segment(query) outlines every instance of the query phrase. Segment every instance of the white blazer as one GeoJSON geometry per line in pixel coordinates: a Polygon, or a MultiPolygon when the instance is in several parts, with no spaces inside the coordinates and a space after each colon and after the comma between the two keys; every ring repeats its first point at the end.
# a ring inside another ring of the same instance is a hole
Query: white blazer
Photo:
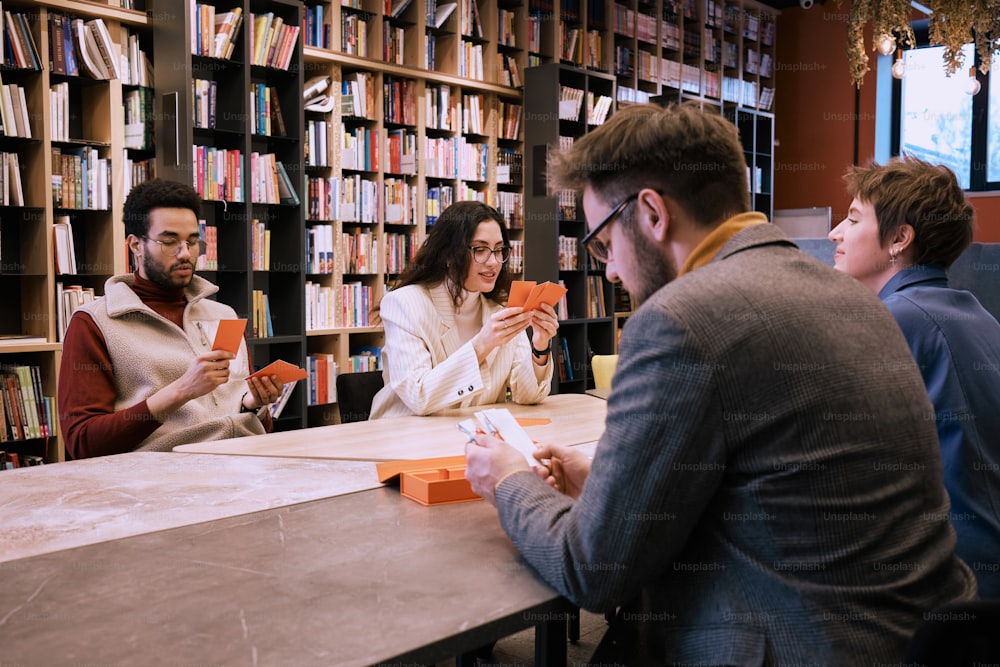
{"type": "MultiPolygon", "coordinates": [[[[549,394],[553,369],[551,356],[544,367],[533,363],[530,340],[524,334],[491,351],[483,363],[479,363],[471,342],[461,343],[454,316],[455,309],[445,284],[432,287],[410,285],[388,292],[382,300],[379,308],[385,334],[382,356],[384,387],[374,398],[370,418],[374,419],[412,414],[428,415],[446,408],[465,407],[503,402],[509,386],[513,402],[524,404],[539,403],[549,394]]],[[[481,295],[483,323],[502,307],[481,295]]]]}

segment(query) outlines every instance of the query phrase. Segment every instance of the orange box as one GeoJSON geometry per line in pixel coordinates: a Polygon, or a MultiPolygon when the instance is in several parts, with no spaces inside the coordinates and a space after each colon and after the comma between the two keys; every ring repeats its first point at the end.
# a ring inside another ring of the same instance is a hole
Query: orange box
{"type": "Polygon", "coordinates": [[[465,477],[465,456],[454,456],[404,461],[383,462],[377,464],[378,480],[384,483],[398,478],[400,483],[400,494],[427,506],[479,500],[481,499],[472,489],[465,477]]]}

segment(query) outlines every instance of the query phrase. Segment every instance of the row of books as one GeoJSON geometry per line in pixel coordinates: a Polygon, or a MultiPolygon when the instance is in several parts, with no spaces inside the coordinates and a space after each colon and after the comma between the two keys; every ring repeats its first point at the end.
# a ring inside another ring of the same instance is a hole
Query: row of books
{"type": "Polygon", "coordinates": [[[386,272],[390,274],[399,274],[408,266],[415,256],[418,246],[415,235],[411,234],[390,232],[385,234],[386,242],[386,272]]]}
{"type": "Polygon", "coordinates": [[[250,166],[251,184],[250,182],[251,201],[255,203],[299,205],[299,198],[283,163],[273,153],[260,153],[256,152],[251,153],[250,166]]]}
{"type": "Polygon", "coordinates": [[[378,221],[379,211],[379,194],[377,182],[363,178],[358,174],[342,176],[341,185],[340,217],[343,221],[373,224],[378,221]]]}
{"type": "Polygon", "coordinates": [[[16,68],[40,70],[41,66],[37,46],[30,28],[28,17],[22,13],[5,10],[2,14],[2,24],[0,31],[3,41],[3,47],[0,51],[0,65],[9,65],[16,68]]]}
{"type": "Polygon", "coordinates": [[[262,290],[252,290],[251,319],[252,330],[254,337],[260,338],[271,337],[274,335],[273,326],[269,301],[269,296],[262,290]]]}
{"type": "Polygon", "coordinates": [[[271,230],[267,229],[266,224],[260,220],[254,219],[251,224],[251,269],[255,271],[265,271],[269,270],[270,264],[270,250],[271,230]]]}
{"type": "Polygon", "coordinates": [[[523,271],[524,255],[524,245],[522,240],[514,239],[510,239],[511,253],[507,263],[508,270],[513,273],[519,273],[523,271]]]}
{"type": "Polygon", "coordinates": [[[244,159],[240,149],[222,149],[211,146],[204,146],[195,144],[193,148],[192,163],[193,185],[201,198],[206,200],[240,202],[244,201],[244,192],[242,184],[244,168],[244,159]]]}
{"type": "Polygon", "coordinates": [[[325,120],[319,120],[307,119],[306,124],[305,140],[303,146],[303,158],[307,166],[325,167],[329,165],[328,135],[330,130],[331,123],[325,120]]]}
{"type": "Polygon", "coordinates": [[[368,43],[367,39],[368,23],[364,15],[346,12],[342,12],[341,17],[341,49],[346,54],[368,57],[368,43]]]}
{"type": "Polygon", "coordinates": [[[520,70],[515,57],[507,54],[499,53],[497,55],[498,63],[499,83],[506,86],[520,88],[522,85],[520,70]]]}
{"type": "Polygon", "coordinates": [[[587,293],[588,298],[587,311],[587,317],[592,318],[600,318],[609,317],[611,313],[607,307],[605,298],[604,279],[602,275],[587,275],[587,284],[588,288],[587,293]]]}
{"type": "Polygon", "coordinates": [[[51,150],[53,203],[56,208],[89,210],[109,210],[110,202],[111,160],[100,156],[98,149],[94,147],[84,147],[72,149],[53,146],[51,150]]]}
{"type": "Polygon", "coordinates": [[[417,151],[417,134],[409,130],[397,129],[387,131],[386,152],[385,160],[387,172],[395,174],[416,175],[417,151]]]}
{"type": "Polygon", "coordinates": [[[497,134],[499,139],[517,140],[520,133],[520,125],[522,116],[523,106],[517,103],[499,100],[499,112],[497,116],[498,127],[497,128],[497,134]]]}
{"type": "Polygon", "coordinates": [[[345,231],[341,234],[344,253],[346,273],[358,275],[379,273],[378,253],[379,242],[376,235],[372,230],[358,228],[349,231],[345,231]]]}
{"type": "Polygon", "coordinates": [[[341,84],[341,115],[346,116],[375,120],[375,100],[374,77],[371,72],[353,72],[344,75],[341,84]]]}
{"type": "Polygon", "coordinates": [[[282,70],[287,70],[294,54],[301,26],[284,23],[283,17],[275,16],[273,11],[258,15],[250,14],[250,20],[253,27],[250,44],[251,52],[251,64],[282,70]]]}
{"type": "Polygon", "coordinates": [[[572,359],[570,355],[568,342],[565,337],[559,337],[556,342],[555,348],[556,360],[556,368],[560,382],[567,382],[576,379],[573,369],[572,359]]]}
{"type": "Polygon", "coordinates": [[[303,4],[303,36],[305,45],[328,49],[331,48],[331,27],[324,17],[324,4],[311,5],[303,4]]]}
{"type": "Polygon", "coordinates": [[[345,366],[342,372],[347,373],[369,372],[372,371],[382,370],[381,357],[381,348],[376,346],[362,346],[360,347],[352,348],[351,353],[346,361],[345,366]]]}
{"type": "Polygon", "coordinates": [[[77,274],[75,247],[71,218],[67,215],[56,216],[53,224],[54,246],[54,257],[55,273],[59,275],[73,275],[77,274]]]}
{"type": "Polygon", "coordinates": [[[524,198],[521,192],[498,191],[495,209],[504,217],[509,229],[524,229],[524,198]]]}
{"type": "Polygon", "coordinates": [[[0,393],[3,397],[0,401],[0,420],[4,424],[0,431],[0,441],[11,441],[35,438],[45,438],[56,435],[52,427],[55,423],[55,397],[44,396],[42,392],[41,371],[38,366],[32,366],[4,364],[0,373],[0,393]]]}
{"type": "Polygon", "coordinates": [[[371,304],[372,288],[358,281],[343,283],[339,288],[307,280],[305,287],[306,330],[311,331],[350,327],[369,327],[369,311],[371,304]]]}
{"type": "Polygon", "coordinates": [[[277,89],[262,83],[253,83],[251,87],[250,108],[251,132],[256,135],[287,137],[286,129],[278,95],[277,89]]]}
{"type": "Polygon", "coordinates": [[[235,42],[243,22],[242,7],[237,6],[228,11],[221,12],[213,5],[189,0],[191,21],[191,53],[195,55],[224,59],[230,59],[235,49],[235,42]]]}
{"type": "Polygon", "coordinates": [[[460,46],[460,52],[458,58],[458,75],[464,78],[482,81],[484,80],[483,54],[483,45],[473,42],[463,41],[460,46]]]}
{"type": "Polygon", "coordinates": [[[427,227],[433,225],[442,212],[447,208],[456,200],[454,187],[450,185],[429,185],[426,192],[425,207],[425,219],[427,227]]]}
{"type": "Polygon", "coordinates": [[[368,171],[379,171],[379,130],[367,127],[348,127],[341,124],[342,143],[341,148],[341,169],[368,171]]]}
{"type": "Polygon", "coordinates": [[[308,355],[306,361],[308,398],[307,399],[308,405],[321,405],[337,402],[336,377],[338,373],[338,366],[333,354],[329,353],[314,353],[308,355]]]}
{"type": "Polygon", "coordinates": [[[484,117],[484,103],[482,94],[463,94],[461,100],[462,121],[461,130],[463,133],[481,135],[484,133],[485,122],[484,117]]]}
{"type": "Polygon", "coordinates": [[[86,21],[57,13],[52,13],[49,18],[48,27],[50,45],[49,54],[49,66],[51,72],[73,76],[84,74],[98,80],[115,79],[124,79],[122,59],[103,19],[97,18],[86,21]]]}
{"type": "Polygon", "coordinates": [[[579,269],[579,261],[578,250],[579,244],[578,239],[574,236],[568,236],[560,235],[558,238],[558,266],[559,270],[575,270],[579,269]]]}
{"type": "Polygon", "coordinates": [[[405,31],[403,27],[396,26],[386,21],[383,26],[383,49],[382,58],[384,62],[400,65],[404,64],[405,46],[405,31]]]}
{"type": "Polygon", "coordinates": [[[204,245],[204,250],[198,257],[196,261],[196,269],[202,271],[214,271],[218,269],[218,228],[215,226],[209,226],[206,220],[200,219],[198,224],[200,237],[204,245]]]}
{"type": "Polygon", "coordinates": [[[468,37],[483,39],[485,35],[483,31],[477,0],[460,0],[461,4],[460,19],[460,25],[459,27],[461,35],[468,37]]]}
{"type": "Polygon", "coordinates": [[[523,153],[515,149],[503,148],[499,148],[497,152],[496,177],[496,183],[502,184],[521,185],[523,177],[523,153]]]}
{"type": "Polygon", "coordinates": [[[135,185],[154,178],[156,174],[155,165],[155,159],[151,158],[139,160],[134,160],[129,156],[127,148],[123,160],[124,167],[123,174],[123,192],[127,195],[135,185]]]}
{"type": "Polygon", "coordinates": [[[149,150],[153,148],[153,110],[154,94],[151,88],[142,87],[123,91],[124,125],[124,144],[127,149],[149,150]]]}
{"type": "Polygon", "coordinates": [[[401,225],[415,225],[417,221],[418,199],[418,189],[405,180],[397,178],[386,178],[383,185],[385,209],[383,219],[386,224],[401,225]]]}
{"type": "Polygon", "coordinates": [[[385,122],[415,126],[417,122],[417,107],[416,100],[417,82],[409,79],[398,79],[387,75],[383,82],[383,117],[385,122]]]}
{"type": "Polygon", "coordinates": [[[311,225],[306,229],[305,242],[306,274],[333,274],[335,270],[334,251],[334,226],[329,224],[311,225]]]}
{"type": "Polygon", "coordinates": [[[24,88],[14,83],[4,84],[0,81],[0,120],[0,132],[3,136],[28,138],[32,137],[30,121],[32,115],[28,111],[25,92],[24,88]]]}
{"type": "Polygon", "coordinates": [[[15,452],[8,452],[0,449],[0,471],[17,469],[18,468],[44,464],[45,462],[43,457],[35,455],[31,455],[15,452]]]}
{"type": "Polygon", "coordinates": [[[91,302],[96,298],[94,288],[77,285],[66,285],[62,282],[56,282],[56,307],[58,340],[63,342],[67,326],[74,311],[83,304],[91,302]]]}
{"type": "Polygon", "coordinates": [[[23,206],[25,202],[21,177],[18,153],[0,152],[0,206],[23,206]]]}

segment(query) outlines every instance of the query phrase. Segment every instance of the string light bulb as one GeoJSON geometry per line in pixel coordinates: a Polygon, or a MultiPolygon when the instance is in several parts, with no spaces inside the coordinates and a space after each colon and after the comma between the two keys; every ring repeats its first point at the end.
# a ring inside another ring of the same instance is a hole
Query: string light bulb
{"type": "Polygon", "coordinates": [[[906,69],[906,64],[903,58],[902,49],[897,49],[896,58],[891,68],[891,76],[896,79],[901,79],[904,77],[906,69]]]}
{"type": "Polygon", "coordinates": [[[981,89],[981,85],[976,75],[976,69],[974,66],[969,69],[969,79],[965,86],[964,90],[968,95],[973,96],[977,94],[981,89]]]}
{"type": "Polygon", "coordinates": [[[888,33],[882,33],[876,41],[876,48],[881,55],[889,56],[896,48],[896,41],[893,35],[888,33]]]}

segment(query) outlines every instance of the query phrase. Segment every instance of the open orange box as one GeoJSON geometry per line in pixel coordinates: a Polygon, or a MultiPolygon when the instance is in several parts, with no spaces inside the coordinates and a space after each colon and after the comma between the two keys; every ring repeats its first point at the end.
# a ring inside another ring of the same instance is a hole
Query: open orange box
{"type": "Polygon", "coordinates": [[[427,506],[479,500],[480,498],[472,489],[465,477],[466,460],[464,456],[457,456],[385,462],[376,463],[379,482],[385,483],[399,478],[400,494],[427,506]]]}

